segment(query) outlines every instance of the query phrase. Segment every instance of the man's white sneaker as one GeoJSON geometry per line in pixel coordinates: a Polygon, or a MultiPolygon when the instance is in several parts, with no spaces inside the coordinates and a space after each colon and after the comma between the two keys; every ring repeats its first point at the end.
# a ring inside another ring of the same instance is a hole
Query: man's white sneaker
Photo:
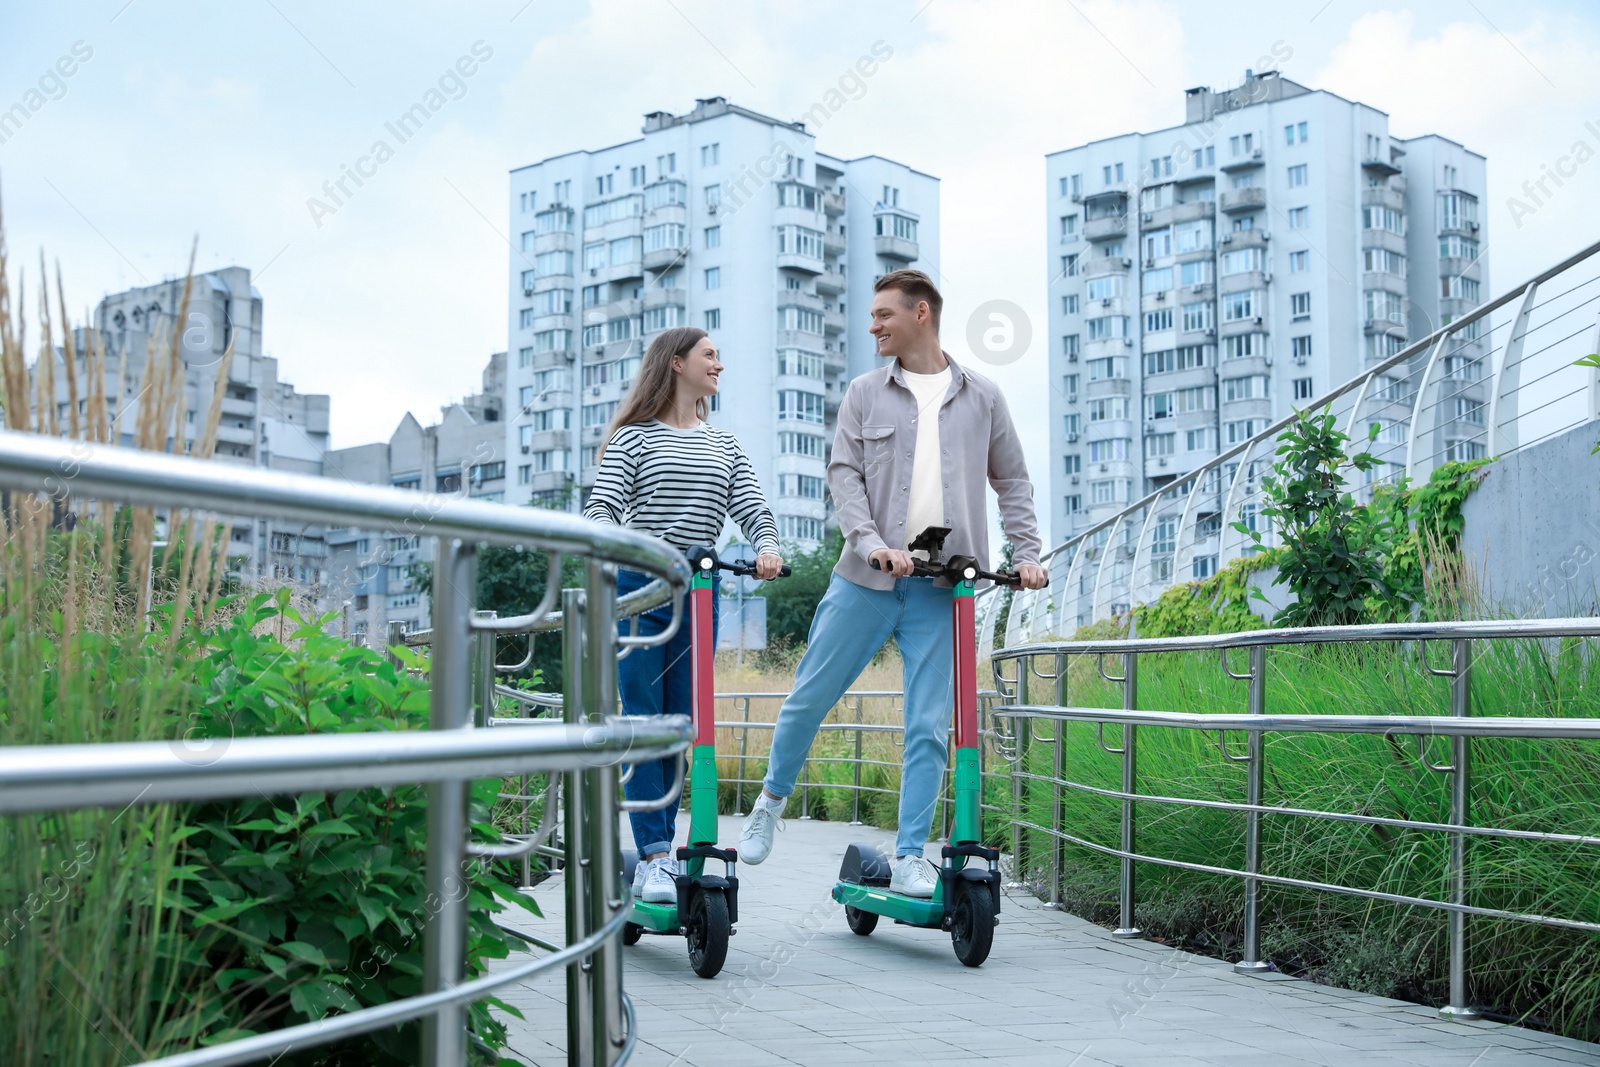
{"type": "Polygon", "coordinates": [[[931,862],[920,856],[904,856],[897,860],[893,869],[889,888],[891,892],[913,897],[931,898],[938,883],[937,870],[931,862]]]}
{"type": "Polygon", "coordinates": [[[679,872],[676,860],[669,856],[663,856],[649,862],[644,877],[640,897],[644,902],[662,904],[676,903],[677,899],[677,887],[673,877],[679,872]]]}
{"type": "Polygon", "coordinates": [[[774,807],[767,807],[765,800],[758,800],[742,826],[737,852],[740,861],[755,865],[762,863],[771,852],[775,829],[781,826],[780,817],[783,807],[783,800],[774,807]]]}

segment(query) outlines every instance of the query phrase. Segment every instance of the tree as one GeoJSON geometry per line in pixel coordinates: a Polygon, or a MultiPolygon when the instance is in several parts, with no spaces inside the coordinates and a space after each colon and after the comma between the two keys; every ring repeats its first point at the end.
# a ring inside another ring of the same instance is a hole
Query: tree
{"type": "Polygon", "coordinates": [[[828,587],[834,566],[843,548],[843,539],[837,530],[830,530],[825,540],[816,548],[808,552],[785,553],[785,558],[791,568],[791,577],[768,583],[762,591],[766,598],[768,645],[772,647],[804,645],[817,607],[828,587]]]}

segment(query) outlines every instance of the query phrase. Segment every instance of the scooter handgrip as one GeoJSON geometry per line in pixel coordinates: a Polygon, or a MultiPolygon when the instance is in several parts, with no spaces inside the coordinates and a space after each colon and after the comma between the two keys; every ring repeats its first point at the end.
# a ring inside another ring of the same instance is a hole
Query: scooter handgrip
{"type": "Polygon", "coordinates": [[[788,565],[784,565],[780,567],[779,574],[780,577],[789,577],[792,573],[792,568],[788,565]]]}

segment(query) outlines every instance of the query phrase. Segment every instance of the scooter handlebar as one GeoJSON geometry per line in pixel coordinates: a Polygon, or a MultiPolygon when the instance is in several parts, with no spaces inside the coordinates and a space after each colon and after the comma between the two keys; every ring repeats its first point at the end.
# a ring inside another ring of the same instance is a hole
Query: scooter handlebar
{"type": "MultiPolygon", "coordinates": [[[[708,547],[699,547],[690,550],[687,554],[691,566],[694,570],[710,572],[724,571],[737,576],[759,577],[754,562],[738,561],[725,561],[719,558],[714,548],[708,547]]],[[[790,577],[792,572],[790,565],[782,565],[779,570],[777,577],[790,577]]]]}
{"type": "MultiPolygon", "coordinates": [[[[1016,588],[1021,587],[1021,576],[1015,571],[989,571],[982,569],[972,557],[957,557],[947,560],[943,565],[936,566],[914,556],[912,576],[945,578],[953,583],[964,580],[971,581],[985,579],[1016,588]]],[[[874,570],[882,570],[879,559],[873,558],[869,563],[874,570]]]]}

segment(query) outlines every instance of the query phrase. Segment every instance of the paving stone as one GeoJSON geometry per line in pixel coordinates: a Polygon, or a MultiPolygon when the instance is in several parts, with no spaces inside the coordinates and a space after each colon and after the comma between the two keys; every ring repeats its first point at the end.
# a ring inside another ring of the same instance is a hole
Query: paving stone
{"type": "MultiPolygon", "coordinates": [[[[1474,1067],[1600,1064],[1600,1047],[1501,1024],[1444,1022],[1432,1008],[1304,982],[1287,975],[1238,975],[1228,963],[1182,953],[1153,942],[1113,939],[1107,931],[1021,894],[1007,894],[992,956],[981,969],[963,968],[953,956],[948,935],[882,922],[870,938],[852,935],[828,893],[845,845],[858,839],[892,843],[892,835],[868,828],[790,819],[767,865],[740,865],[741,919],[723,974],[709,982],[693,975],[681,938],[651,937],[624,951],[625,987],[635,1002],[641,1036],[633,1063],[642,1067],[844,1067],[977,1061],[1029,1067],[1252,1067],[1259,1065],[1474,1067]]],[[[565,1064],[564,974],[551,971],[500,994],[525,1013],[526,1021],[507,1018],[513,1051],[541,1067],[565,1064]]],[[[562,880],[556,876],[534,891],[546,916],[505,915],[505,921],[555,942],[564,940],[562,880]]],[[[736,840],[739,819],[723,818],[722,838],[736,840]]]]}

